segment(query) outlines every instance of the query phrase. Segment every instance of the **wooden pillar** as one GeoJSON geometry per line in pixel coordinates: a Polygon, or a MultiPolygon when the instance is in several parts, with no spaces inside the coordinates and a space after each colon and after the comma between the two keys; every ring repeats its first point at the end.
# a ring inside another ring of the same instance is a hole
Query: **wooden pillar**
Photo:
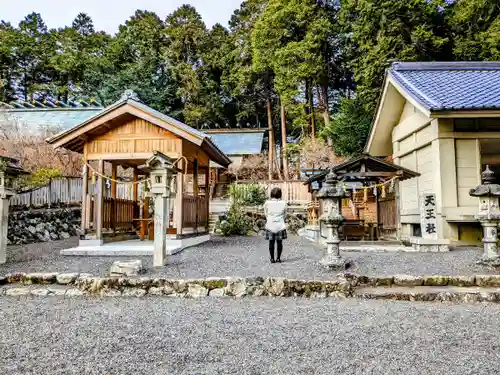
{"type": "Polygon", "coordinates": [[[199,194],[198,177],[199,173],[199,163],[197,159],[195,159],[193,163],[193,192],[194,196],[198,196],[199,194]]]}
{"type": "MultiPolygon", "coordinates": [[[[139,184],[135,183],[133,185],[133,201],[136,202],[138,201],[138,185],[139,184]]],[[[138,171],[135,167],[133,170],[133,182],[137,182],[138,180],[138,171]]]]}
{"type": "Polygon", "coordinates": [[[112,163],[111,174],[112,172],[111,191],[111,197],[114,199],[118,198],[117,197],[117,182],[116,184],[117,176],[117,165],[116,163],[112,163]]]}
{"type": "Polygon", "coordinates": [[[111,193],[112,203],[111,220],[111,224],[114,232],[116,230],[117,214],[117,207],[116,203],[117,193],[117,185],[116,181],[117,177],[117,167],[116,163],[112,163],[111,166],[112,179],[111,184],[111,193]]]}
{"type": "Polygon", "coordinates": [[[199,205],[200,201],[199,196],[199,184],[198,180],[199,172],[199,163],[197,159],[195,159],[193,165],[193,194],[196,198],[196,204],[195,221],[195,225],[194,230],[196,234],[198,232],[199,212],[199,205]]]}
{"type": "Polygon", "coordinates": [[[103,231],[103,222],[104,200],[104,187],[105,189],[103,174],[104,176],[104,160],[99,160],[99,164],[98,171],[100,174],[96,177],[98,177],[98,188],[96,200],[96,235],[98,241],[103,239],[102,229],[103,231]]]}
{"type": "Polygon", "coordinates": [[[209,231],[210,211],[210,198],[211,200],[209,185],[209,176],[210,170],[208,165],[205,169],[205,197],[205,202],[206,208],[205,206],[206,214],[206,219],[207,217],[205,228],[207,232],[209,231]]]}
{"type": "Polygon", "coordinates": [[[81,235],[85,235],[87,227],[87,209],[88,179],[88,167],[85,160],[83,167],[82,176],[82,195],[81,218],[81,235]]]}
{"type": "MultiPolygon", "coordinates": [[[[175,203],[175,218],[176,234],[181,236],[182,232],[183,212],[183,205],[184,183],[184,175],[182,171],[177,174],[177,189],[175,203]]],[[[184,171],[187,167],[184,160],[181,160],[178,165],[179,168],[184,171]]]]}

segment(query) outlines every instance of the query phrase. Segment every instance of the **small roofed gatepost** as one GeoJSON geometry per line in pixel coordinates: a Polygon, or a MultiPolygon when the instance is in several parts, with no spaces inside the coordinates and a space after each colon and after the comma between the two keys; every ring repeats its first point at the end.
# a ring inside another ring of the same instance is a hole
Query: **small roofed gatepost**
{"type": "Polygon", "coordinates": [[[479,263],[491,266],[500,267],[500,256],[498,242],[498,224],[500,220],[500,209],[499,205],[500,191],[500,185],[492,183],[495,179],[494,172],[489,169],[489,165],[486,165],[486,169],[481,174],[482,180],[482,184],[469,191],[470,196],[479,197],[479,212],[475,217],[481,224],[483,228],[483,242],[484,252],[482,258],[479,263]]]}
{"type": "MultiPolygon", "coordinates": [[[[170,198],[175,198],[176,194],[176,176],[181,170],[174,165],[175,160],[170,158],[158,151],[154,151],[152,157],[145,162],[150,174],[150,192],[154,198],[154,211],[155,233],[167,233],[170,209],[169,204],[170,198]]],[[[157,235],[154,240],[153,267],[161,267],[165,265],[166,249],[166,235],[157,235]]]]}
{"type": "Polygon", "coordinates": [[[4,264],[6,261],[6,254],[7,244],[9,208],[9,199],[15,194],[14,185],[14,179],[19,176],[29,174],[21,168],[18,160],[7,157],[0,157],[0,264],[4,264]]]}

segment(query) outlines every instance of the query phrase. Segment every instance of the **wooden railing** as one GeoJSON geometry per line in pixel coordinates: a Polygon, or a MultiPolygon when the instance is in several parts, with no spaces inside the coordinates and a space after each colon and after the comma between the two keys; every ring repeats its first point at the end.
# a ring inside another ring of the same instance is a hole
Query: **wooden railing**
{"type": "MultiPolygon", "coordinates": [[[[103,217],[103,230],[112,230],[118,232],[130,231],[134,229],[134,222],[135,214],[138,208],[138,203],[131,200],[121,199],[115,199],[107,197],[104,198],[103,217]]],[[[95,229],[97,214],[96,200],[92,199],[91,201],[90,214],[92,225],[88,225],[89,229],[95,229]]]]}
{"type": "Polygon", "coordinates": [[[307,203],[311,201],[311,196],[308,190],[308,186],[304,185],[304,181],[298,180],[292,180],[288,181],[238,181],[235,183],[244,185],[247,184],[257,184],[265,188],[268,195],[273,188],[277,187],[282,190],[282,198],[288,202],[295,203],[307,203]]]}
{"type": "Polygon", "coordinates": [[[182,228],[192,228],[197,229],[201,227],[207,227],[208,223],[208,200],[205,196],[201,196],[183,195],[182,224],[182,228]]]}

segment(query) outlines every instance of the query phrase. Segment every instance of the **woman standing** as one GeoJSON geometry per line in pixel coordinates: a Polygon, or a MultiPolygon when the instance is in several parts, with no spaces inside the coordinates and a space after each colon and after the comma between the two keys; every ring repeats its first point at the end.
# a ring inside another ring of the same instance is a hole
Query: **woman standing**
{"type": "Polygon", "coordinates": [[[282,240],[287,238],[286,226],[285,221],[286,207],[287,205],[285,201],[281,200],[282,192],[280,188],[273,188],[270,195],[270,199],[264,203],[264,211],[266,218],[266,240],[269,240],[269,251],[271,264],[276,262],[281,263],[281,256],[283,248],[282,245],[282,240]],[[277,247],[277,257],[275,261],[274,252],[275,242],[277,247]]]}

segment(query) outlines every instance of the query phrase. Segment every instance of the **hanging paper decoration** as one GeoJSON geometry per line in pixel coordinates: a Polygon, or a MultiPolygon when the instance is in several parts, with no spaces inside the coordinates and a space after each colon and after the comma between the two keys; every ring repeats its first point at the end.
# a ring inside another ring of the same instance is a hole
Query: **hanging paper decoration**
{"type": "Polygon", "coordinates": [[[364,193],[363,197],[363,201],[366,202],[367,202],[368,198],[368,191],[365,187],[365,189],[363,189],[363,193],[364,193]]]}
{"type": "Polygon", "coordinates": [[[386,198],[386,187],[384,183],[381,188],[381,196],[382,198],[386,198]]]}
{"type": "Polygon", "coordinates": [[[378,192],[377,187],[376,184],[373,188],[373,193],[376,198],[378,194],[378,192]]]}
{"type": "Polygon", "coordinates": [[[92,184],[95,185],[96,183],[96,176],[95,172],[92,172],[92,184]]]}
{"type": "Polygon", "coordinates": [[[395,192],[394,191],[395,178],[391,179],[389,188],[389,192],[391,193],[395,192]]]}

